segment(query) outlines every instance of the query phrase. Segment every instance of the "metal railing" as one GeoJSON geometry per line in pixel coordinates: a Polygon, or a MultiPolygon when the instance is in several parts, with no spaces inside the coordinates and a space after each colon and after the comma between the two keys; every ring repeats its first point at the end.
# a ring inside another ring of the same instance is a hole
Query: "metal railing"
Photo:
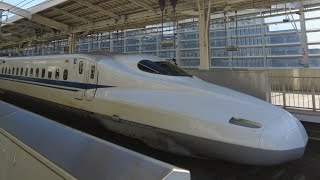
{"type": "Polygon", "coordinates": [[[271,103],[275,105],[281,106],[284,108],[292,108],[307,109],[315,111],[320,111],[320,77],[297,77],[291,76],[293,77],[285,76],[269,76],[270,88],[270,95],[271,103]]]}

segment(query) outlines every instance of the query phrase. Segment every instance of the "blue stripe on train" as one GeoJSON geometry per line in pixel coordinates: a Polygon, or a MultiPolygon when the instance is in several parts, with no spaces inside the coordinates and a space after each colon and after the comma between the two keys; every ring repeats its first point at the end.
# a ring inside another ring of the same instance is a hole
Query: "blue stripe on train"
{"type": "Polygon", "coordinates": [[[0,77],[0,79],[11,81],[16,82],[27,84],[30,84],[38,86],[53,88],[58,89],[70,91],[74,91],[75,92],[80,90],[69,89],[58,87],[51,86],[40,84],[38,84],[30,82],[23,81],[11,79],[5,78],[0,77]]]}
{"type": "Polygon", "coordinates": [[[113,87],[115,86],[99,85],[91,84],[75,82],[62,81],[56,80],[43,79],[27,77],[20,76],[16,76],[0,74],[0,78],[6,80],[23,83],[31,84],[45,87],[49,87],[63,90],[76,91],[80,91],[75,89],[70,89],[59,87],[54,87],[57,86],[61,86],[70,88],[85,89],[105,88],[108,88],[113,87]],[[40,84],[35,84],[37,83],[42,83],[40,84]],[[55,86],[50,86],[50,85],[54,85],[55,86]],[[45,84],[47,85],[42,85],[45,84]]]}

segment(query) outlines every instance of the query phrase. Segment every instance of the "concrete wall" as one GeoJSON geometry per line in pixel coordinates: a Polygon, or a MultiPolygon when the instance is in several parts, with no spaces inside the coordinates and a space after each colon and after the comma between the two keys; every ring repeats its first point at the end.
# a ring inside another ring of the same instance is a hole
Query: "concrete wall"
{"type": "Polygon", "coordinates": [[[310,93],[311,89],[313,89],[317,92],[319,93],[320,91],[320,69],[308,68],[300,68],[298,69],[273,69],[269,70],[269,76],[271,84],[273,90],[276,91],[282,90],[283,86],[285,86],[287,92],[288,91],[299,91],[301,92],[310,91],[305,93],[310,93]]]}
{"type": "Polygon", "coordinates": [[[239,91],[243,93],[251,95],[261,99],[269,101],[268,88],[268,76],[266,71],[258,70],[240,70],[218,69],[204,70],[190,69],[186,69],[187,72],[200,78],[211,83],[222,86],[239,91]]]}
{"type": "Polygon", "coordinates": [[[269,75],[272,76],[290,77],[320,77],[320,68],[296,68],[294,69],[269,69],[269,75]]]}

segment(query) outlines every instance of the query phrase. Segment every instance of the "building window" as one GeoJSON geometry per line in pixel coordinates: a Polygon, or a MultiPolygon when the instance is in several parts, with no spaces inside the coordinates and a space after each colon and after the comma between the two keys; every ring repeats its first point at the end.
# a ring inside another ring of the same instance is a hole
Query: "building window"
{"type": "Polygon", "coordinates": [[[15,73],[15,68],[13,68],[12,71],[12,75],[16,74],[15,73]]]}
{"type": "Polygon", "coordinates": [[[21,68],[20,71],[20,76],[24,75],[23,74],[23,68],[21,68]]]}
{"type": "Polygon", "coordinates": [[[25,72],[25,76],[28,76],[28,68],[26,68],[25,72]]]}
{"type": "Polygon", "coordinates": [[[16,75],[19,75],[19,68],[17,68],[16,73],[16,75]]]}
{"type": "Polygon", "coordinates": [[[36,71],[35,76],[38,77],[39,77],[39,68],[37,68],[36,71]]]}
{"type": "Polygon", "coordinates": [[[66,80],[67,80],[68,76],[68,70],[66,68],[63,73],[63,79],[66,80]]]}
{"type": "Polygon", "coordinates": [[[48,70],[48,78],[51,79],[52,77],[52,71],[50,70],[48,70]]]}
{"type": "Polygon", "coordinates": [[[95,71],[95,65],[92,65],[91,67],[91,71],[90,78],[93,79],[94,79],[95,71]]]}
{"type": "Polygon", "coordinates": [[[2,67],[2,74],[4,74],[4,67],[2,67]]]}
{"type": "Polygon", "coordinates": [[[7,66],[5,69],[5,74],[7,74],[7,66]]]}
{"type": "Polygon", "coordinates": [[[45,69],[43,68],[41,73],[41,77],[44,78],[45,76],[45,69]]]}
{"type": "Polygon", "coordinates": [[[81,61],[79,63],[79,74],[82,74],[83,72],[84,67],[84,63],[85,62],[81,61]]]}
{"type": "Polygon", "coordinates": [[[10,67],[8,73],[10,76],[11,72],[11,68],[10,67]]]}
{"type": "Polygon", "coordinates": [[[31,68],[30,71],[30,76],[33,77],[33,68],[31,68]]]}
{"type": "Polygon", "coordinates": [[[55,79],[59,79],[60,71],[59,69],[56,69],[55,75],[55,79]]]}

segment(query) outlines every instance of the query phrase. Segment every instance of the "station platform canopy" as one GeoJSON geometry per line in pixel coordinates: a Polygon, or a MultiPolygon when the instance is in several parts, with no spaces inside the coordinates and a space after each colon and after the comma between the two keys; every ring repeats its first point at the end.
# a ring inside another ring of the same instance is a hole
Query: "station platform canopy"
{"type": "MultiPolygon", "coordinates": [[[[57,38],[57,36],[62,36],[66,37],[73,33],[84,34],[88,34],[94,32],[102,32],[137,28],[162,22],[162,12],[159,5],[159,0],[53,0],[48,0],[28,9],[24,9],[8,4],[4,2],[0,2],[0,9],[16,14],[3,20],[1,26],[0,47],[6,47],[20,43],[35,40],[39,37],[44,38],[57,38]]],[[[199,16],[199,9],[203,9],[211,14],[217,13],[232,12],[247,9],[269,8],[273,5],[288,2],[290,2],[285,0],[193,0],[177,0],[176,9],[174,14],[172,4],[175,0],[165,0],[166,3],[164,12],[165,22],[171,22],[174,20],[179,20],[197,17],[199,16]]]]}

